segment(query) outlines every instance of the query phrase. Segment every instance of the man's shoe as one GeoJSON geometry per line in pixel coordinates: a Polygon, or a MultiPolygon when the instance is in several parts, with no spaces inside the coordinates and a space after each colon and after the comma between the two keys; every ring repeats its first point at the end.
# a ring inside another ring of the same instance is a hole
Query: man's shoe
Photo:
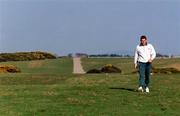
{"type": "Polygon", "coordinates": [[[149,89],[150,88],[146,87],[145,92],[149,93],[149,89]]]}
{"type": "Polygon", "coordinates": [[[143,87],[141,85],[138,89],[139,92],[144,92],[143,87]]]}

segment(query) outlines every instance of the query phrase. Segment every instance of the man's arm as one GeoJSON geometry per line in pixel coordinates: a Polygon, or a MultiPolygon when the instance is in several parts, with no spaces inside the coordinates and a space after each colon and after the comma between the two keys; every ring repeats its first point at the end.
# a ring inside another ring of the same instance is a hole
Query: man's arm
{"type": "Polygon", "coordinates": [[[151,60],[154,60],[156,56],[156,52],[153,46],[151,44],[151,60]]]}
{"type": "Polygon", "coordinates": [[[135,51],[134,62],[134,67],[137,68],[137,64],[138,56],[137,47],[135,51]]]}
{"type": "Polygon", "coordinates": [[[150,47],[151,51],[150,55],[150,59],[147,61],[150,63],[155,59],[156,55],[156,53],[154,48],[151,44],[150,47]]]}

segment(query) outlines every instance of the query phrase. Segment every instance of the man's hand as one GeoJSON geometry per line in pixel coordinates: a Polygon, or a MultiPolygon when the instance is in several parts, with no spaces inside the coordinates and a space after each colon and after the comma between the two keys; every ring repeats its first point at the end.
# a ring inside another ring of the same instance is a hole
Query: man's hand
{"type": "Polygon", "coordinates": [[[151,63],[152,63],[152,59],[149,59],[148,62],[151,63]]]}
{"type": "Polygon", "coordinates": [[[135,69],[137,69],[137,63],[134,64],[135,69]]]}

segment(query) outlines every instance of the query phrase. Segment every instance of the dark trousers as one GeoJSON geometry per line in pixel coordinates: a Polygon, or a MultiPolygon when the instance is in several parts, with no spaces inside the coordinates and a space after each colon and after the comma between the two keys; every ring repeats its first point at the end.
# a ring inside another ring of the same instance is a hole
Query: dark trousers
{"type": "Polygon", "coordinates": [[[142,86],[144,88],[149,86],[150,80],[151,65],[151,63],[145,63],[139,62],[139,86],[142,86]]]}

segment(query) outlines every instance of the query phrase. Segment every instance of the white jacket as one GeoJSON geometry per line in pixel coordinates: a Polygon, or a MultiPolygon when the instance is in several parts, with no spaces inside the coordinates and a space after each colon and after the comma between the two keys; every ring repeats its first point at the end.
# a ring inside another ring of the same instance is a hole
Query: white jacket
{"type": "Polygon", "coordinates": [[[148,44],[144,46],[137,45],[135,52],[134,63],[137,64],[135,63],[140,62],[147,63],[149,59],[150,60],[151,59],[152,60],[156,57],[156,53],[154,47],[150,44],[148,44]]]}

